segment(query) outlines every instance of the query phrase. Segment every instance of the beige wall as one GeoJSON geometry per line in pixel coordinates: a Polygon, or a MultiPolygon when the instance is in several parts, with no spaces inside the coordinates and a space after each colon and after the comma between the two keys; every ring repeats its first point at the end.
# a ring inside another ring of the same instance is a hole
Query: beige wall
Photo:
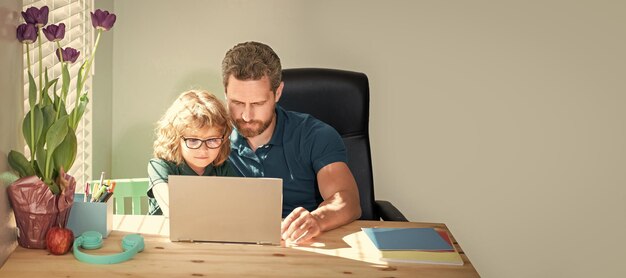
{"type": "Polygon", "coordinates": [[[271,44],[281,57],[285,67],[331,67],[365,72],[371,80],[371,130],[377,198],[391,200],[413,221],[434,221],[447,223],[483,277],[625,277],[626,271],[621,267],[625,245],[621,239],[626,232],[626,87],[626,39],[624,34],[626,4],[622,1],[440,1],[192,1],[115,1],[117,17],[113,46],[112,105],[112,171],[114,178],[145,176],[146,161],[151,157],[153,125],[178,93],[189,88],[205,88],[221,94],[220,63],[225,51],[240,41],[257,40],[271,44]]]}
{"type": "MultiPolygon", "coordinates": [[[[95,88],[92,99],[92,118],[93,122],[92,127],[92,134],[93,146],[92,150],[93,156],[91,177],[99,178],[102,171],[106,172],[106,177],[110,177],[111,169],[112,150],[111,141],[112,137],[111,133],[112,129],[112,100],[113,96],[112,91],[113,84],[112,80],[113,42],[113,36],[116,28],[114,28],[101,36],[96,54],[94,67],[93,86],[95,88]]],[[[114,4],[113,0],[99,0],[94,2],[95,8],[113,12],[114,8],[114,4]]]]}
{"type": "MultiPolygon", "coordinates": [[[[15,29],[20,20],[21,0],[0,1],[0,47],[0,160],[0,175],[8,171],[9,167],[7,160],[7,155],[11,149],[18,149],[20,142],[21,128],[20,128],[23,111],[21,100],[21,60],[21,45],[15,38],[15,29]]],[[[7,183],[0,177],[0,267],[17,245],[14,215],[10,208],[6,190],[7,183]]]]}

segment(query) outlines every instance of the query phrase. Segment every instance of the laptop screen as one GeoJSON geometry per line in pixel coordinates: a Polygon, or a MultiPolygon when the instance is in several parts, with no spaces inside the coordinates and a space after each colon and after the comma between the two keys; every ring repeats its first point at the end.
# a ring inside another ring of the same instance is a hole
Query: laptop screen
{"type": "Polygon", "coordinates": [[[170,241],[193,241],[230,242],[280,245],[280,227],[282,219],[282,179],[268,178],[225,177],[207,176],[187,176],[169,175],[170,241]]]}

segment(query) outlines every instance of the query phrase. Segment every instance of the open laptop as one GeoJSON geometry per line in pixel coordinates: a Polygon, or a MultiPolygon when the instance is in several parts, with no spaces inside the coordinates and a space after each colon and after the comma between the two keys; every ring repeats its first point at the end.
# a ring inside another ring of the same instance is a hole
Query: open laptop
{"type": "Polygon", "coordinates": [[[246,243],[279,245],[281,240],[280,233],[280,227],[282,219],[282,179],[272,178],[259,178],[169,175],[170,241],[200,241],[246,243]]]}

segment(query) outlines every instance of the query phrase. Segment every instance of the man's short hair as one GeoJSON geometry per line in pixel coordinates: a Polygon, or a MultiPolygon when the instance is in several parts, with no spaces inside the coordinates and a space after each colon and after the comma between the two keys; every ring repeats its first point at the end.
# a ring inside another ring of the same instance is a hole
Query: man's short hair
{"type": "Polygon", "coordinates": [[[239,80],[258,80],[267,75],[270,81],[271,91],[275,92],[282,80],[282,71],[280,59],[271,47],[262,43],[252,41],[236,44],[232,49],[228,50],[222,62],[222,75],[225,89],[228,85],[228,79],[230,75],[239,80]]]}

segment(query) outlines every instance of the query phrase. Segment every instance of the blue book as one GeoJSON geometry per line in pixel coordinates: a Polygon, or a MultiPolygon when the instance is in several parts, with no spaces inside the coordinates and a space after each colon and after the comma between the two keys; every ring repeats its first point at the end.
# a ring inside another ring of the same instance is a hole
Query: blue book
{"type": "Polygon", "coordinates": [[[361,228],[379,250],[413,250],[436,251],[454,251],[454,248],[446,241],[432,228],[361,228]]]}

